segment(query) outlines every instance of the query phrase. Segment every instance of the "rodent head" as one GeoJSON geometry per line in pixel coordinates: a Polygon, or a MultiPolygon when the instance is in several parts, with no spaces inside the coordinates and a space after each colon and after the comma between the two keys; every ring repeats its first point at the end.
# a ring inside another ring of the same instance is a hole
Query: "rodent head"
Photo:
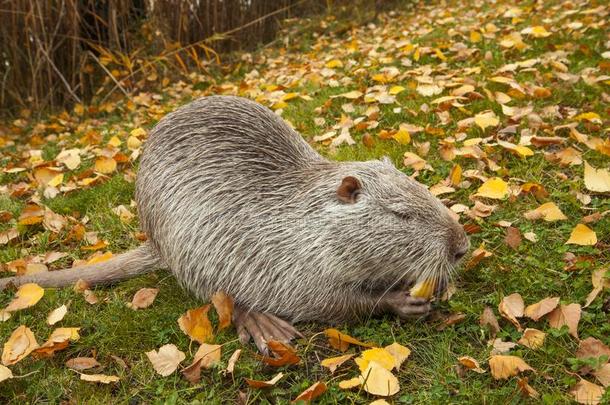
{"type": "Polygon", "coordinates": [[[437,296],[444,291],[455,267],[468,250],[469,241],[462,227],[451,212],[421,184],[396,169],[389,160],[342,163],[337,186],[339,209],[351,223],[349,227],[358,226],[362,231],[361,235],[346,242],[352,248],[353,264],[368,272],[366,279],[376,289],[393,289],[433,278],[437,296]]]}

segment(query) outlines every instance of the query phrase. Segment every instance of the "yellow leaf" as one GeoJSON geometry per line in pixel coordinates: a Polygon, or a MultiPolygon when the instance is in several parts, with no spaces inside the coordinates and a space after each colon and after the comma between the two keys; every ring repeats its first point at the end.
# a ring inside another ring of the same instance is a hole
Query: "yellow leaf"
{"type": "Polygon", "coordinates": [[[362,97],[363,93],[359,91],[355,90],[345,93],[343,93],[337,96],[338,97],[342,97],[353,100],[362,97]]]}
{"type": "Polygon", "coordinates": [[[567,219],[567,218],[556,204],[552,202],[548,202],[541,205],[537,208],[533,210],[529,211],[524,214],[525,218],[532,220],[537,220],[535,219],[541,218],[548,222],[550,222],[567,219]]]}
{"type": "Polygon", "coordinates": [[[2,356],[2,364],[6,366],[14,364],[18,362],[24,358],[39,346],[31,330],[24,325],[22,325],[15,329],[4,345],[2,356]]]}
{"type": "Polygon", "coordinates": [[[507,379],[520,373],[528,370],[533,371],[534,369],[529,366],[524,360],[518,357],[509,355],[494,355],[490,357],[489,364],[492,376],[497,380],[502,379],[507,379]]]}
{"type": "Polygon", "coordinates": [[[411,296],[414,297],[429,299],[433,296],[436,286],[436,280],[433,278],[431,278],[426,280],[419,282],[411,288],[410,293],[411,296]]]}
{"type": "Polygon", "coordinates": [[[38,348],[34,350],[33,354],[36,358],[53,356],[55,352],[66,348],[70,341],[77,341],[80,337],[78,332],[80,328],[57,328],[52,333],[46,342],[38,348]]]}
{"type": "Polygon", "coordinates": [[[117,376],[112,375],[96,374],[81,374],[80,377],[81,380],[89,382],[97,382],[105,384],[114,383],[119,381],[119,377],[117,376]]]}
{"type": "Polygon", "coordinates": [[[160,347],[158,351],[153,350],[145,353],[149,359],[153,366],[153,367],[158,374],[165,377],[175,372],[178,366],[185,358],[185,354],[172,344],[167,344],[161,347],[160,347]]]}
{"type": "Polygon", "coordinates": [[[68,309],[66,305],[63,305],[59,307],[50,312],[48,316],[47,317],[47,324],[49,325],[53,325],[58,322],[62,320],[66,314],[68,309]]]}
{"type": "Polygon", "coordinates": [[[403,145],[409,144],[411,140],[411,139],[410,135],[408,131],[404,129],[400,129],[391,137],[399,143],[403,145]]]}
{"type": "Polygon", "coordinates": [[[405,87],[397,85],[396,86],[392,86],[389,91],[389,94],[392,95],[396,95],[400,93],[405,90],[406,90],[405,87]]]}
{"type": "MultiPolygon", "coordinates": [[[[113,257],[113,253],[111,252],[106,252],[104,253],[96,256],[87,261],[87,265],[95,264],[97,263],[101,263],[109,260],[113,257]]],[[[107,246],[105,245],[105,243],[103,247],[107,246]]]]}
{"type": "Polygon", "coordinates": [[[208,341],[213,337],[212,327],[207,314],[210,306],[209,304],[201,307],[189,310],[177,320],[181,330],[192,339],[202,344],[208,341]]]}
{"type": "Polygon", "coordinates": [[[526,33],[530,34],[536,38],[542,38],[547,37],[551,35],[543,26],[535,26],[533,27],[532,27],[530,32],[526,32],[526,33]]]}
{"type": "Polygon", "coordinates": [[[559,303],[559,297],[554,297],[550,298],[546,298],[534,304],[527,306],[524,311],[524,315],[535,321],[537,321],[541,318],[555,309],[559,303]]]}
{"type": "Polygon", "coordinates": [[[20,286],[16,293],[15,297],[4,310],[8,312],[11,312],[31,307],[37,303],[44,295],[44,289],[38,285],[34,283],[28,283],[20,286]]]}
{"type": "Polygon", "coordinates": [[[462,175],[462,169],[460,165],[456,164],[452,169],[449,176],[450,181],[451,185],[456,186],[460,183],[462,175]]]}
{"type": "Polygon", "coordinates": [[[404,361],[410,356],[411,350],[404,346],[396,342],[389,345],[384,348],[394,359],[394,369],[398,370],[404,361]]]}
{"type": "Polygon", "coordinates": [[[282,96],[282,101],[288,101],[298,97],[298,93],[294,92],[289,92],[291,93],[287,93],[282,96]]]}
{"type": "Polygon", "coordinates": [[[489,127],[494,127],[499,124],[499,120],[493,111],[489,111],[481,113],[475,115],[474,120],[475,124],[479,126],[483,131],[489,127]]]}
{"type": "Polygon", "coordinates": [[[518,342],[520,344],[535,350],[543,346],[546,334],[539,330],[531,328],[526,328],[518,342]]]}
{"type": "Polygon", "coordinates": [[[141,147],[142,145],[142,141],[140,141],[137,137],[133,136],[130,136],[127,141],[127,145],[128,149],[133,150],[135,150],[141,147]]]}
{"type": "Polygon", "coordinates": [[[146,135],[146,131],[143,128],[139,127],[134,129],[130,132],[130,134],[131,136],[139,138],[140,137],[142,137],[146,135]]]}
{"type": "Polygon", "coordinates": [[[120,146],[122,142],[121,141],[117,136],[113,136],[108,142],[109,145],[116,147],[120,146]]]}
{"type": "Polygon", "coordinates": [[[496,177],[488,180],[480,186],[476,194],[477,196],[494,199],[504,199],[508,195],[509,191],[508,184],[500,178],[496,177]]]}
{"type": "Polygon", "coordinates": [[[95,171],[104,174],[108,174],[112,173],[116,170],[117,166],[117,162],[112,158],[104,157],[100,157],[95,161],[94,168],[95,171]]]}
{"type": "Polygon", "coordinates": [[[355,387],[360,386],[360,379],[359,377],[355,377],[348,380],[343,380],[339,382],[338,386],[342,389],[350,389],[355,387]]]}
{"type": "Polygon", "coordinates": [[[582,113],[572,118],[575,119],[573,120],[580,121],[584,120],[600,124],[602,123],[601,118],[598,113],[592,112],[588,112],[586,113],[582,113]]]}
{"type": "Polygon", "coordinates": [[[595,245],[597,242],[597,238],[596,233],[584,224],[577,224],[572,231],[569,239],[564,244],[573,244],[585,246],[590,245],[595,245]]]}
{"type": "Polygon", "coordinates": [[[382,348],[372,348],[362,352],[360,357],[356,358],[355,360],[358,365],[362,373],[367,369],[370,362],[373,361],[377,362],[379,365],[391,371],[395,364],[395,360],[393,356],[384,349],[382,348]]]}
{"type": "Polygon", "coordinates": [[[607,169],[597,169],[591,166],[585,160],[584,165],[584,179],[585,187],[590,191],[603,193],[610,192],[610,171],[607,169]]]}
{"type": "Polygon", "coordinates": [[[337,59],[333,59],[326,63],[326,67],[330,69],[335,68],[339,68],[343,67],[343,64],[341,60],[337,59]]]}
{"type": "Polygon", "coordinates": [[[13,375],[11,370],[5,366],[4,365],[0,365],[0,382],[13,378],[13,375]]]}
{"type": "Polygon", "coordinates": [[[388,370],[375,361],[371,361],[366,369],[359,378],[364,390],[371,394],[381,396],[390,396],[395,394],[400,390],[398,379],[388,370]]]}
{"type": "Polygon", "coordinates": [[[477,31],[471,31],[470,34],[470,42],[477,43],[481,41],[482,39],[482,35],[477,31]]]}
{"type": "Polygon", "coordinates": [[[485,373],[485,370],[482,369],[479,364],[477,360],[469,356],[463,356],[458,358],[458,361],[465,367],[469,369],[478,373],[485,373]]]}
{"type": "Polygon", "coordinates": [[[354,356],[354,354],[347,354],[345,355],[328,358],[325,359],[320,362],[321,366],[328,368],[332,374],[340,365],[341,365],[354,356]]]}

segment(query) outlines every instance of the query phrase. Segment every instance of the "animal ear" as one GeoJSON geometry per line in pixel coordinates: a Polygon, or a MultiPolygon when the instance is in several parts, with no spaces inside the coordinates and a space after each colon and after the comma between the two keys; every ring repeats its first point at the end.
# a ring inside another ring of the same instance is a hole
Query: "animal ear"
{"type": "Polygon", "coordinates": [[[337,189],[337,196],[339,200],[345,203],[355,203],[359,194],[361,190],[361,185],[359,180],[352,176],[348,176],[342,179],[341,185],[337,189]]]}

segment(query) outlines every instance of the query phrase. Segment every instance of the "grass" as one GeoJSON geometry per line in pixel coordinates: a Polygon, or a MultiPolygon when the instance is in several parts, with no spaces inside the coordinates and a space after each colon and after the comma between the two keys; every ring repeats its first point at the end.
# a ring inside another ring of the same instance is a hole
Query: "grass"
{"type": "MultiPolygon", "coordinates": [[[[332,376],[319,365],[319,359],[336,355],[319,333],[327,326],[318,324],[298,325],[308,339],[297,342],[302,364],[278,370],[263,365],[254,355],[252,346],[246,347],[233,377],[220,374],[233,350],[241,347],[232,328],[214,339],[224,345],[222,363],[215,369],[202,372],[202,381],[193,386],[176,373],[164,378],[156,375],[144,353],[169,342],[177,345],[190,359],[196,348],[178,328],[177,317],[202,303],[183,291],[168,272],[161,271],[95,291],[101,302],[92,306],[70,288],[46,290],[44,298],[34,307],[14,313],[10,320],[0,323],[0,342],[5,342],[17,325],[28,325],[41,343],[54,329],[45,323],[46,314],[60,305],[69,303],[69,311],[61,325],[80,327],[81,339],[49,359],[35,360],[29,357],[10,368],[17,378],[0,383],[0,397],[4,403],[63,403],[234,403],[240,392],[247,394],[249,403],[286,403],[316,381],[323,380],[329,386],[320,403],[369,403],[376,398],[361,391],[343,391],[336,382],[355,376],[356,366],[342,367],[332,376]],[[119,384],[99,385],[80,381],[77,374],[64,366],[65,361],[76,356],[94,356],[103,366],[101,373],[121,376],[119,384]],[[124,305],[142,286],[161,289],[153,306],[136,312],[124,305]],[[266,390],[251,390],[243,377],[267,380],[280,370],[287,375],[277,386],[266,390]],[[126,368],[113,355],[125,361],[126,368]]],[[[359,339],[385,345],[396,341],[409,347],[413,353],[398,374],[402,389],[390,401],[407,404],[440,403],[519,403],[526,401],[518,391],[514,378],[497,382],[490,375],[459,371],[456,358],[465,355],[473,356],[487,369],[489,333],[477,322],[486,305],[496,309],[503,296],[519,291],[528,305],[549,296],[561,296],[561,303],[583,302],[591,289],[591,271],[610,262],[610,214],[591,226],[597,231],[598,246],[564,245],[573,227],[589,212],[610,210],[610,202],[602,195],[593,195],[588,210],[583,210],[575,192],[588,193],[584,186],[582,165],[562,167],[548,161],[538,148],[534,157],[520,158],[497,147],[486,152],[501,168],[497,174],[513,183],[532,182],[542,184],[569,220],[550,223],[524,220],[523,213],[540,205],[531,194],[497,203],[497,210],[488,218],[464,221],[480,225],[481,229],[470,237],[472,246],[484,245],[494,255],[474,268],[460,271],[455,296],[435,308],[441,313],[463,313],[466,320],[438,331],[439,321],[405,323],[390,316],[337,327],[359,339]],[[505,229],[495,224],[508,220],[522,232],[534,231],[540,240],[536,243],[525,241],[514,251],[504,243],[505,229]],[[564,271],[564,254],[568,252],[592,258],[576,271],[564,271]]],[[[115,253],[136,247],[137,219],[126,225],[111,210],[121,204],[129,206],[135,187],[123,174],[136,168],[129,165],[103,183],[41,201],[55,213],[89,218],[86,231],[95,231],[110,244],[107,249],[115,253]]],[[[584,68],[600,66],[604,30],[593,27],[575,39],[560,30],[547,38],[525,40],[531,47],[522,53],[500,48],[497,38],[477,43],[478,57],[447,61],[448,71],[477,67],[482,71],[474,77],[480,82],[508,63],[539,57],[552,49],[568,49],[569,72],[576,74],[584,68]]],[[[569,388],[579,381],[570,364],[579,343],[564,329],[554,330],[543,320],[526,324],[547,332],[546,344],[538,351],[519,346],[511,351],[538,371],[528,374],[529,382],[541,395],[539,402],[550,404],[571,402],[569,388]]],[[[423,132],[414,135],[410,145],[377,138],[372,148],[361,143],[365,131],[351,130],[357,144],[334,149],[312,142],[314,147],[334,160],[367,160],[388,156],[409,176],[414,171],[402,165],[404,151],[417,152],[414,143],[430,142],[430,153],[426,158],[435,170],[421,173],[417,179],[430,186],[446,178],[456,162],[465,170],[480,168],[478,160],[460,157],[448,163],[438,155],[439,136],[423,132]]],[[[290,101],[283,114],[309,141],[341,118],[344,99],[329,97],[376,84],[366,77],[357,79],[357,84],[332,87],[306,80],[292,89],[312,98],[290,101]],[[315,126],[316,109],[326,106],[323,115],[329,125],[315,126]]],[[[392,112],[396,105],[382,105],[378,129],[396,129],[401,122],[443,129],[445,136],[457,133],[457,122],[489,108],[502,118],[501,106],[485,97],[468,103],[463,109],[451,109],[451,122],[443,124],[434,112],[412,114],[436,97],[423,97],[409,87],[411,78],[396,82],[408,88],[397,97],[401,112],[392,112]]],[[[548,67],[515,74],[520,83],[534,82],[552,89],[551,98],[516,100],[518,107],[532,102],[537,112],[551,105],[598,113],[608,126],[607,108],[601,100],[608,85],[571,84],[547,77],[548,67]]],[[[68,252],[69,256],[53,264],[52,268],[68,267],[73,260],[89,256],[77,242],[68,242],[37,225],[20,228],[20,241],[0,247],[0,263],[53,250],[68,252]]],[[[115,111],[101,116],[98,131],[103,137],[102,145],[115,134],[122,134],[144,121],[150,127],[162,114],[192,96],[167,92],[154,111],[144,108],[132,112],[119,103],[115,111]]],[[[605,291],[583,313],[579,328],[581,338],[593,336],[610,345],[610,325],[604,303],[609,294],[605,291]]],[[[458,12],[454,22],[436,25],[429,21],[441,6],[431,5],[421,10],[433,30],[410,40],[423,46],[436,47],[448,42],[447,30],[474,23],[458,12]]],[[[336,52],[338,40],[348,44],[351,37],[328,39],[311,37],[311,42],[293,44],[300,52],[285,53],[282,70],[302,61],[300,53],[314,52],[321,59],[336,52]]],[[[75,124],[67,137],[56,137],[43,146],[43,158],[51,161],[61,149],[74,145],[83,132],[75,124]]],[[[0,193],[0,211],[9,211],[16,219],[28,200],[0,193]]],[[[594,167],[609,167],[608,156],[571,141],[594,167]]],[[[5,168],[27,145],[5,145],[0,163],[5,168]]],[[[472,206],[470,198],[480,183],[449,195],[453,201],[472,206]]],[[[28,179],[26,172],[0,174],[0,184],[6,187],[28,179]]],[[[384,21],[389,28],[417,20],[410,10],[384,21]]],[[[503,319],[500,339],[516,342],[522,334],[503,319]]],[[[474,125],[465,131],[468,138],[489,136],[474,125]]],[[[0,292],[0,306],[4,306],[13,298],[13,291],[0,292]]],[[[438,57],[423,55],[419,64],[439,65],[438,57]]],[[[223,79],[238,85],[247,69],[223,79]]],[[[540,13],[552,15],[559,2],[548,2],[540,13]]],[[[285,51],[276,48],[265,51],[269,58],[281,58],[285,51]]],[[[375,40],[361,30],[350,33],[365,42],[375,40]]],[[[551,127],[570,122],[560,117],[545,120],[551,127]]],[[[518,30],[541,22],[527,19],[518,23],[518,30]]],[[[507,91],[505,86],[488,82],[490,91],[507,91]]],[[[268,69],[269,80],[281,82],[280,74],[268,69]]],[[[369,105],[354,103],[359,117],[369,105]]],[[[89,158],[76,172],[81,173],[93,165],[89,158]]],[[[0,224],[0,232],[14,226],[14,221],[0,224]]],[[[383,66],[379,64],[368,68],[372,76],[383,66]]],[[[473,8],[487,17],[494,10],[473,8]]],[[[507,23],[496,16],[492,21],[503,27],[507,23]]],[[[364,53],[354,55],[358,62],[368,59],[364,53]]],[[[397,59],[389,64],[406,70],[397,59]]],[[[580,123],[579,130],[586,133],[591,129],[580,123]]],[[[220,91],[204,85],[205,91],[220,91]]],[[[607,132],[592,133],[607,138],[607,132]]],[[[463,6],[450,4],[454,11],[463,6]]]]}

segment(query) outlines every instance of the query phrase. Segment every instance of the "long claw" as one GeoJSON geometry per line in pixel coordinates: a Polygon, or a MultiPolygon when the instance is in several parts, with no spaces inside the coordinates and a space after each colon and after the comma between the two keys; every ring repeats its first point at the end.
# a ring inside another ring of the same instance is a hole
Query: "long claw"
{"type": "Polygon", "coordinates": [[[289,323],[271,314],[250,311],[246,311],[236,306],[234,310],[233,322],[236,327],[240,342],[243,344],[249,343],[251,337],[260,352],[264,355],[269,355],[269,350],[266,343],[271,340],[276,340],[288,343],[297,336],[302,337],[303,335],[289,323]]]}

